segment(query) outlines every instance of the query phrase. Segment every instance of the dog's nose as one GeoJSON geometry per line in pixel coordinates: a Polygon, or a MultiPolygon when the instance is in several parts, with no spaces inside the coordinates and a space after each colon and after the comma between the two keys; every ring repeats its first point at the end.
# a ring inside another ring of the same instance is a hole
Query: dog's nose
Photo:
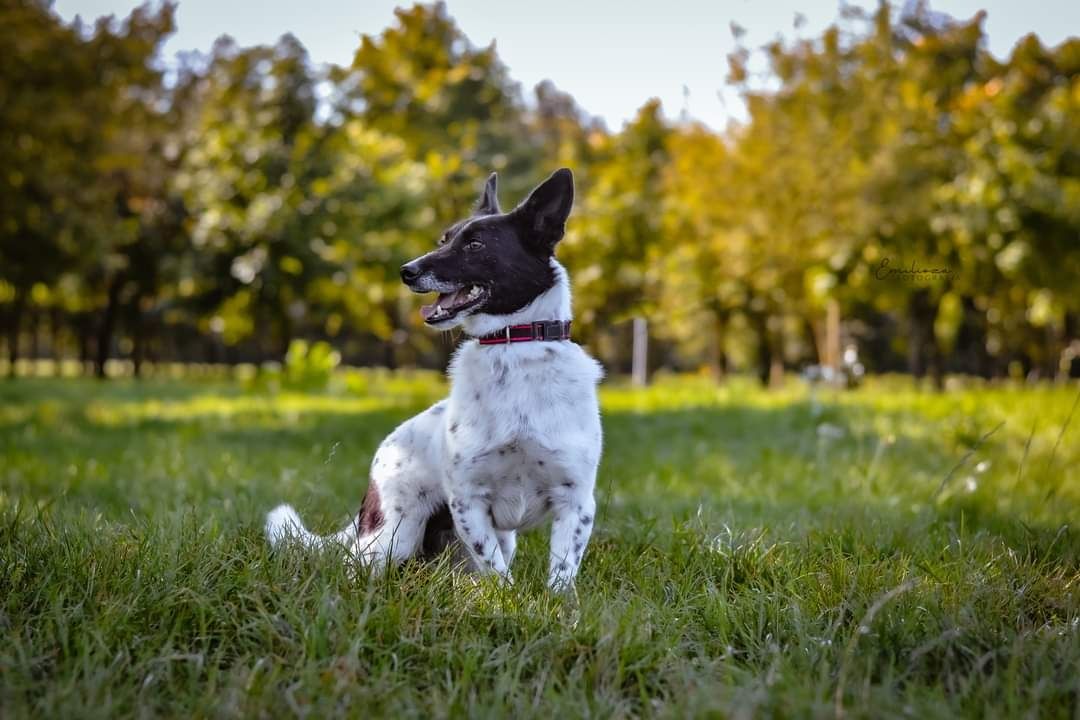
{"type": "Polygon", "coordinates": [[[421,272],[416,262],[410,262],[401,266],[400,273],[402,280],[407,283],[414,281],[420,276],[421,272]]]}

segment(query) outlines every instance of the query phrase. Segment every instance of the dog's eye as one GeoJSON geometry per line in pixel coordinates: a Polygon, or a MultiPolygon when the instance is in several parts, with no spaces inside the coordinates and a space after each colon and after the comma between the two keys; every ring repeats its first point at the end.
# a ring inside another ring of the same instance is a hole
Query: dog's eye
{"type": "Polygon", "coordinates": [[[439,239],[437,245],[441,246],[445,244],[449,241],[449,232],[447,232],[439,239]]]}
{"type": "Polygon", "coordinates": [[[470,251],[474,251],[482,249],[485,245],[479,240],[473,240],[465,245],[465,249],[470,251]]]}

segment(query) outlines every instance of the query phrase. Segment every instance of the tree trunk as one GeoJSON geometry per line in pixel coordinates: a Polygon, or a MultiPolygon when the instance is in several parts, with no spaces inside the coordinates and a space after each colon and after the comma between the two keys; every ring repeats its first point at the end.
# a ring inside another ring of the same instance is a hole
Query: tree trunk
{"type": "Polygon", "coordinates": [[[100,379],[106,379],[106,363],[109,358],[112,339],[114,335],[120,295],[124,282],[121,275],[117,275],[110,282],[107,293],[107,302],[101,324],[98,331],[95,365],[95,376],[100,379]]]}
{"type": "Polygon", "coordinates": [[[160,337],[161,323],[155,323],[152,329],[144,339],[145,347],[145,359],[155,366],[160,362],[161,354],[161,342],[160,337]]]}
{"type": "Polygon", "coordinates": [[[132,352],[131,357],[133,365],[133,374],[135,378],[140,378],[141,374],[145,347],[145,336],[143,321],[143,315],[140,308],[141,298],[137,296],[133,301],[132,312],[132,352]]]}
{"type": "Polygon", "coordinates": [[[1045,356],[1044,365],[1047,378],[1057,380],[1060,375],[1063,351],[1066,344],[1061,327],[1058,323],[1051,321],[1045,327],[1045,356]]]}
{"type": "Polygon", "coordinates": [[[813,357],[819,366],[826,366],[828,339],[826,329],[827,320],[822,320],[816,313],[803,318],[805,339],[812,352],[813,357]]]}
{"type": "Polygon", "coordinates": [[[40,357],[40,329],[41,311],[36,307],[31,307],[29,314],[29,324],[30,346],[29,358],[33,361],[37,361],[40,357]]]}
{"type": "Polygon", "coordinates": [[[25,310],[27,296],[24,288],[16,287],[10,323],[8,329],[8,349],[9,359],[8,378],[14,378],[16,374],[16,363],[18,359],[18,343],[22,320],[25,310]]]}
{"type": "Polygon", "coordinates": [[[63,360],[62,344],[63,332],[63,318],[59,307],[54,305],[50,312],[50,355],[55,364],[56,374],[61,376],[61,364],[63,360]]]}
{"type": "Polygon", "coordinates": [[[963,316],[956,338],[955,351],[960,363],[960,369],[964,372],[985,378],[991,377],[991,359],[987,350],[987,324],[985,314],[979,310],[971,296],[963,296],[962,300],[963,316]]]}
{"type": "Polygon", "coordinates": [[[90,319],[87,313],[80,312],[75,315],[75,320],[78,337],[78,353],[80,368],[80,375],[85,375],[91,364],[91,339],[92,331],[90,319]]]}
{"type": "Polygon", "coordinates": [[[930,356],[929,361],[929,369],[934,389],[939,392],[944,391],[944,366],[943,357],[937,345],[936,338],[931,332],[930,356]]]}
{"type": "Polygon", "coordinates": [[[909,371],[919,381],[929,373],[935,389],[940,390],[944,388],[944,371],[941,354],[934,331],[934,325],[938,309],[938,303],[931,300],[929,289],[921,288],[914,291],[909,298],[908,308],[909,328],[909,371]]]}
{"type": "Polygon", "coordinates": [[[719,380],[725,377],[728,372],[728,363],[726,349],[727,321],[728,322],[727,314],[724,310],[714,307],[712,311],[713,327],[713,337],[711,349],[710,368],[714,377],[719,380]]]}
{"type": "Polygon", "coordinates": [[[768,328],[768,318],[765,313],[754,314],[753,319],[757,337],[757,374],[762,385],[768,387],[773,364],[773,355],[768,328]]]}
{"type": "Polygon", "coordinates": [[[785,367],[782,354],[774,352],[771,365],[769,371],[769,379],[768,384],[770,388],[778,388],[782,386],[784,381],[785,367]]]}
{"type": "MultiPolygon", "coordinates": [[[[1070,312],[1066,312],[1064,322],[1064,333],[1065,339],[1073,348],[1080,344],[1080,315],[1070,312]]],[[[1073,379],[1080,378],[1080,354],[1075,353],[1069,356],[1068,365],[1064,370],[1066,379],[1073,379]]]]}
{"type": "Polygon", "coordinates": [[[293,326],[292,319],[289,315],[288,308],[279,306],[276,307],[277,312],[279,329],[279,344],[277,361],[284,363],[293,337],[293,326]]]}
{"type": "Polygon", "coordinates": [[[259,367],[267,361],[266,341],[267,333],[267,329],[266,314],[260,297],[252,309],[252,323],[254,336],[247,342],[253,346],[253,350],[256,357],[254,363],[259,367]]]}
{"type": "Polygon", "coordinates": [[[280,347],[279,351],[280,361],[284,363],[293,338],[292,331],[292,323],[288,320],[284,320],[282,324],[281,331],[280,347]]]}

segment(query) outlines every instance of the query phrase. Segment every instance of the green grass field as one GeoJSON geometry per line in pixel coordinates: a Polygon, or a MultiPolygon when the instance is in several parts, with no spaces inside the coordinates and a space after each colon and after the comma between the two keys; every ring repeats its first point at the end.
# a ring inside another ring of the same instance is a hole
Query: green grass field
{"type": "Polygon", "coordinates": [[[1007,387],[920,394],[903,380],[879,380],[859,392],[810,395],[796,383],[772,394],[738,382],[719,387],[698,379],[669,379],[645,391],[606,386],[603,393],[606,446],[598,486],[598,524],[574,597],[554,596],[544,589],[545,532],[526,535],[515,564],[512,590],[436,565],[412,563],[383,575],[349,574],[339,555],[270,554],[260,532],[264,513],[280,500],[293,503],[314,530],[333,531],[359,506],[372,453],[387,431],[445,391],[436,375],[358,375],[351,394],[256,394],[223,382],[20,380],[0,384],[0,709],[3,718],[152,716],[217,717],[688,717],[1080,717],[1080,416],[1068,423],[1078,387],[1007,387]]]}

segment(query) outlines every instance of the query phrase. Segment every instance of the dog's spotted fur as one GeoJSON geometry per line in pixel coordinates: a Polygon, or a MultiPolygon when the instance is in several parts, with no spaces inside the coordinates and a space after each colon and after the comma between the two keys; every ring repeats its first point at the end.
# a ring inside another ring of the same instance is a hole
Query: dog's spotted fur
{"type": "MultiPolygon", "coordinates": [[[[368,564],[397,563],[413,556],[430,556],[445,547],[451,528],[479,572],[495,573],[509,581],[517,533],[552,519],[548,585],[563,589],[573,584],[593,528],[595,515],[594,484],[603,442],[595,387],[603,374],[598,364],[573,342],[533,342],[483,346],[470,339],[459,348],[450,365],[451,390],[449,397],[400,425],[383,441],[372,463],[368,490],[358,518],[338,534],[322,539],[306,531],[292,507],[280,506],[267,517],[267,534],[274,545],[290,537],[316,547],[330,541],[346,545],[357,558],[368,564]]],[[[486,287],[485,301],[455,317],[432,325],[442,328],[459,325],[474,338],[512,324],[572,318],[568,275],[553,256],[572,202],[573,188],[569,171],[562,169],[542,184],[515,210],[502,215],[495,197],[495,175],[488,182],[475,217],[454,226],[438,249],[403,267],[403,276],[414,290],[450,292],[473,283],[486,287]]]]}

